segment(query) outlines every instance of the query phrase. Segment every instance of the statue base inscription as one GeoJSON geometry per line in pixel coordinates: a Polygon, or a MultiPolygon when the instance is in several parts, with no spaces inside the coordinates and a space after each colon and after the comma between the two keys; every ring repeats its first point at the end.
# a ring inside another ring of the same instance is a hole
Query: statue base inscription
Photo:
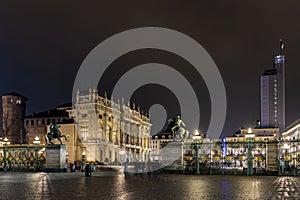
{"type": "Polygon", "coordinates": [[[45,170],[48,171],[66,171],[66,145],[47,145],[46,148],[46,159],[45,170]]]}

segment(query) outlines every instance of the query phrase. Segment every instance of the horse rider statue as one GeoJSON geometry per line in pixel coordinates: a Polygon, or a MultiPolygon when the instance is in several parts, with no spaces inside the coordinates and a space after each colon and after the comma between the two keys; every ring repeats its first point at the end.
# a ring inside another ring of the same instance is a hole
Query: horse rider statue
{"type": "Polygon", "coordinates": [[[61,134],[60,130],[58,129],[62,126],[55,124],[50,124],[50,127],[49,125],[50,132],[46,134],[44,138],[47,144],[53,144],[52,140],[54,139],[58,139],[60,142],[61,145],[62,143],[62,142],[60,138],[63,137],[64,137],[66,141],[68,141],[67,137],[65,135],[61,134]]]}
{"type": "Polygon", "coordinates": [[[185,124],[182,120],[180,116],[181,115],[176,115],[168,120],[168,124],[167,124],[166,128],[163,129],[158,133],[169,132],[172,134],[173,138],[173,140],[181,140],[181,141],[185,139],[189,136],[189,131],[184,128],[185,126],[185,124]]]}

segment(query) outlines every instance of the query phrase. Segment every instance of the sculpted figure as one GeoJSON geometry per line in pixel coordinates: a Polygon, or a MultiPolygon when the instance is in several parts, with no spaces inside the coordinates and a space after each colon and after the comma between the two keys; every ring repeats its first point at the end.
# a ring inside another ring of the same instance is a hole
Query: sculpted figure
{"type": "Polygon", "coordinates": [[[183,139],[187,138],[189,134],[188,130],[184,129],[185,125],[180,116],[178,115],[175,116],[169,119],[167,124],[166,128],[162,129],[159,133],[165,132],[169,132],[172,133],[173,139],[174,140],[178,141],[182,141],[183,139]]]}
{"type": "Polygon", "coordinates": [[[68,141],[66,136],[62,134],[61,133],[59,129],[62,126],[55,124],[50,124],[49,129],[50,127],[50,132],[45,135],[44,138],[46,142],[46,144],[53,144],[53,139],[57,139],[61,142],[59,143],[62,144],[62,142],[60,138],[63,137],[64,137],[66,141],[68,141]]]}

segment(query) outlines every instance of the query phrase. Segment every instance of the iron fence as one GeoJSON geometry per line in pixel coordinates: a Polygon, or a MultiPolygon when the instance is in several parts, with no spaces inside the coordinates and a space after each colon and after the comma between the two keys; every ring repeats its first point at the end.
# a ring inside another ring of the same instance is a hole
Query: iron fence
{"type": "Polygon", "coordinates": [[[193,143],[186,143],[184,147],[183,156],[183,169],[184,173],[196,173],[196,162],[199,162],[199,174],[233,174],[256,175],[270,174],[277,175],[300,175],[300,140],[290,140],[286,141],[280,140],[282,141],[254,141],[232,142],[219,141],[217,142],[203,142],[196,145],[193,143]],[[198,152],[198,157],[194,154],[198,152]],[[198,151],[195,151],[197,147],[198,151]]]}
{"type": "Polygon", "coordinates": [[[6,146],[1,146],[0,149],[0,159],[1,167],[2,171],[39,171],[43,169],[45,165],[46,161],[46,152],[42,151],[42,147],[33,146],[29,145],[28,146],[12,145],[8,145],[6,146]]]}

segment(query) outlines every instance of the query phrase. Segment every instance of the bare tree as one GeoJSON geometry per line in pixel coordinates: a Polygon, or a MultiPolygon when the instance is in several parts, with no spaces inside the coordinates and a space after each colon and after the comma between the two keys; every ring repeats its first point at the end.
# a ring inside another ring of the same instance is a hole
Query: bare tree
{"type": "Polygon", "coordinates": [[[14,125],[16,125],[17,120],[15,119],[10,119],[9,117],[9,113],[8,110],[5,114],[3,111],[2,123],[3,135],[5,137],[7,137],[10,131],[14,125]]]}

